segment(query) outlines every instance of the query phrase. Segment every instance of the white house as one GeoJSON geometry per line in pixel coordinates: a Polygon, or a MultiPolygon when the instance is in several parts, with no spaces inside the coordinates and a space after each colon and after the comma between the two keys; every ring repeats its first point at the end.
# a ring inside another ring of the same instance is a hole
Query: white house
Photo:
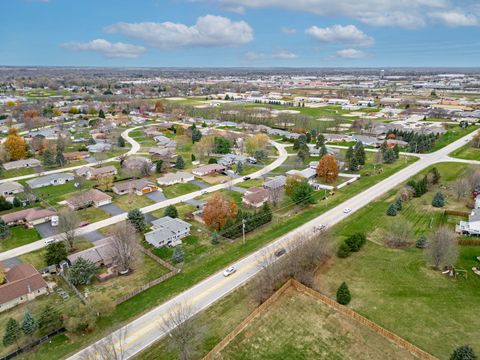
{"type": "Polygon", "coordinates": [[[179,183],[186,183],[194,180],[194,175],[190,173],[186,172],[178,171],[180,172],[172,173],[168,173],[161,177],[157,179],[157,183],[160,185],[165,186],[173,185],[179,183]]]}
{"type": "Polygon", "coordinates": [[[166,216],[159,219],[152,221],[152,231],[145,234],[145,240],[149,243],[158,248],[166,245],[171,246],[175,246],[181,244],[181,239],[189,235],[191,225],[183,220],[177,218],[173,218],[166,216]]]}

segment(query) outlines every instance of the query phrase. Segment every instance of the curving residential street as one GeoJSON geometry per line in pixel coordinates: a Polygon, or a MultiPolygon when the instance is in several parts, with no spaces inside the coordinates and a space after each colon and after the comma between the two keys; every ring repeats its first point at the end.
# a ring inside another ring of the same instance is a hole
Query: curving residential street
{"type": "MultiPolygon", "coordinates": [[[[405,168],[314,219],[308,222],[257,251],[233,264],[237,268],[237,272],[228,277],[224,277],[222,271],[216,273],[189,289],[131,322],[123,328],[126,333],[126,340],[122,346],[126,354],[125,358],[130,359],[166,334],[161,325],[166,315],[179,304],[188,304],[194,309],[194,313],[204,310],[211,304],[226,295],[246,282],[260,270],[259,265],[260,257],[267,252],[273,252],[279,247],[284,247],[286,243],[295,242],[299,235],[306,233],[312,233],[315,226],[322,224],[329,226],[339,223],[353,213],[407,180],[419,172],[436,163],[447,161],[457,161],[447,156],[453,151],[463,146],[477,134],[478,130],[466,136],[433,153],[422,155],[418,161],[405,168]],[[346,207],[352,210],[348,213],[343,212],[346,207]]],[[[93,344],[85,349],[70,357],[69,360],[78,360],[83,358],[87,351],[93,351],[93,344]]]]}

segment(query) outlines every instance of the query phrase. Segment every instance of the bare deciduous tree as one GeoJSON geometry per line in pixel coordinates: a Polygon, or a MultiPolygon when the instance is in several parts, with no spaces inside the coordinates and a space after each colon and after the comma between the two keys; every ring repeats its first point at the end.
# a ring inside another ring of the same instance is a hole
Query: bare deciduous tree
{"type": "Polygon", "coordinates": [[[79,221],[78,217],[73,210],[69,209],[65,209],[59,213],[59,222],[58,226],[63,238],[66,243],[68,248],[70,251],[74,250],[76,239],[76,234],[75,229],[77,229],[79,225],[79,221]]]}
{"type": "Polygon", "coordinates": [[[413,234],[413,227],[411,223],[406,220],[402,219],[397,219],[399,220],[395,220],[388,230],[386,231],[385,238],[385,242],[388,246],[396,248],[403,247],[409,245],[412,240],[413,234]]]}
{"type": "Polygon", "coordinates": [[[112,246],[114,254],[115,263],[119,268],[120,272],[124,273],[130,271],[135,262],[139,259],[139,252],[138,248],[135,228],[130,223],[125,221],[115,226],[112,232],[112,246]]]}
{"type": "Polygon", "coordinates": [[[163,318],[160,327],[170,338],[172,347],[179,351],[180,359],[187,360],[191,358],[194,337],[196,333],[195,325],[191,319],[195,312],[193,308],[190,305],[183,303],[174,306],[174,308],[170,311],[168,315],[163,318]]]}
{"type": "Polygon", "coordinates": [[[282,198],[283,192],[283,188],[281,187],[271,187],[273,188],[269,188],[268,192],[269,200],[271,203],[273,207],[277,207],[280,202],[282,198]]]}
{"type": "Polygon", "coordinates": [[[453,188],[455,192],[457,200],[457,201],[468,193],[470,186],[469,180],[464,178],[460,178],[453,184],[453,188]]]}
{"type": "Polygon", "coordinates": [[[430,237],[427,244],[425,255],[428,263],[432,265],[436,269],[440,269],[446,266],[454,265],[458,257],[458,247],[455,234],[452,230],[445,226],[440,226],[430,237]]]}
{"type": "Polygon", "coordinates": [[[84,350],[81,356],[80,355],[81,360],[122,360],[126,359],[126,340],[128,333],[128,326],[125,326],[114,332],[110,334],[101,340],[92,345],[91,348],[84,350]]]}

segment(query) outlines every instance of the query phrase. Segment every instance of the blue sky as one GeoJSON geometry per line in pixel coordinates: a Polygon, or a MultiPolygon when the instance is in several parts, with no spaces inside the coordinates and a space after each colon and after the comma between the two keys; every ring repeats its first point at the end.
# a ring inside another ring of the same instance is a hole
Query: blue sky
{"type": "Polygon", "coordinates": [[[222,0],[3,0],[0,15],[1,28],[0,65],[109,66],[210,67],[229,67],[234,66],[257,67],[270,66],[303,67],[366,66],[372,67],[407,66],[480,66],[480,5],[473,0],[222,0]]]}

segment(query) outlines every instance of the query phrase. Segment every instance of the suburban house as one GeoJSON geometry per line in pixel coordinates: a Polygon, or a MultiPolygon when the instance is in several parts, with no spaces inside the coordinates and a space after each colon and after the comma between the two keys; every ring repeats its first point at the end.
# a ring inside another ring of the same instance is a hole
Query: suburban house
{"type": "Polygon", "coordinates": [[[98,143],[90,145],[87,146],[88,151],[92,153],[99,153],[109,151],[112,149],[112,145],[110,143],[102,142],[98,142],[98,143]]]}
{"type": "Polygon", "coordinates": [[[21,225],[25,225],[29,227],[40,224],[50,221],[52,217],[57,215],[57,212],[53,210],[38,208],[32,208],[2,215],[0,218],[5,221],[6,224],[10,226],[21,225]]]}
{"type": "Polygon", "coordinates": [[[154,137],[155,142],[160,146],[170,148],[176,148],[177,144],[176,141],[169,138],[163,135],[159,135],[159,136],[154,137]]]}
{"type": "Polygon", "coordinates": [[[65,160],[70,161],[81,160],[86,158],[90,156],[88,152],[86,151],[76,151],[72,152],[67,152],[63,153],[65,160]]]}
{"type": "Polygon", "coordinates": [[[153,192],[158,190],[158,187],[153,183],[145,179],[138,179],[134,180],[120,183],[116,183],[112,188],[113,192],[118,195],[124,195],[130,193],[134,193],[138,195],[141,195],[153,192]]]}
{"type": "Polygon", "coordinates": [[[218,164],[228,167],[238,163],[239,162],[243,164],[247,163],[248,159],[246,156],[239,155],[233,154],[225,154],[219,159],[218,160],[218,164]]]}
{"type": "Polygon", "coordinates": [[[474,207],[468,217],[468,221],[461,221],[456,227],[456,231],[463,234],[470,235],[480,235],[480,196],[476,196],[474,207]]]}
{"type": "Polygon", "coordinates": [[[5,277],[5,283],[0,286],[0,312],[14,307],[22,303],[33,300],[37,297],[48,293],[49,289],[47,284],[40,273],[36,270],[34,266],[30,264],[20,264],[10,268],[6,268],[2,265],[5,277]]]}
{"type": "Polygon", "coordinates": [[[242,199],[242,203],[248,206],[255,208],[259,208],[262,206],[268,201],[269,197],[269,192],[267,189],[258,187],[252,187],[247,190],[243,195],[242,199]]]}
{"type": "Polygon", "coordinates": [[[25,160],[20,160],[8,162],[3,164],[4,169],[6,170],[10,170],[26,168],[32,168],[36,167],[41,166],[41,162],[39,160],[35,159],[23,159],[25,160]]]}
{"type": "Polygon", "coordinates": [[[359,142],[360,142],[364,145],[369,146],[375,146],[378,144],[379,140],[375,137],[370,136],[366,135],[359,135],[356,134],[352,135],[352,140],[359,142]]]}
{"type": "Polygon", "coordinates": [[[31,189],[35,189],[49,186],[53,186],[62,185],[70,181],[74,181],[74,177],[72,174],[64,173],[57,173],[48,175],[25,181],[30,187],[31,189]]]}
{"type": "Polygon", "coordinates": [[[204,176],[222,173],[226,171],[226,167],[222,165],[218,164],[206,164],[208,165],[201,166],[196,168],[192,170],[192,173],[197,176],[204,176]]]}
{"type": "Polygon", "coordinates": [[[91,189],[86,192],[82,194],[72,197],[66,201],[66,205],[73,210],[80,209],[92,206],[97,208],[104,205],[110,204],[112,201],[112,197],[96,189],[91,189]]]}
{"type": "Polygon", "coordinates": [[[194,180],[194,175],[190,173],[179,171],[180,172],[172,173],[168,173],[161,177],[157,179],[157,183],[160,185],[165,186],[173,185],[179,183],[186,183],[194,180]]]}
{"type": "Polygon", "coordinates": [[[314,179],[316,176],[316,170],[309,167],[300,171],[298,170],[290,170],[285,174],[290,175],[297,175],[301,176],[310,181],[314,179]]]}
{"type": "Polygon", "coordinates": [[[118,174],[118,172],[115,166],[111,165],[107,166],[105,166],[100,168],[84,167],[82,167],[74,171],[77,176],[81,176],[86,178],[87,180],[96,179],[99,177],[104,176],[114,176],[118,174]]]}
{"type": "Polygon", "coordinates": [[[286,177],[282,175],[280,175],[264,182],[263,187],[268,190],[273,190],[284,187],[286,182],[286,177]]]}
{"type": "Polygon", "coordinates": [[[124,168],[132,170],[140,170],[146,165],[150,166],[151,162],[151,160],[147,158],[138,156],[136,157],[131,157],[123,161],[122,166],[122,168],[124,168]]]}
{"type": "Polygon", "coordinates": [[[4,196],[6,198],[14,196],[16,194],[22,193],[24,191],[24,187],[20,183],[13,181],[7,181],[9,182],[1,183],[0,186],[0,196],[4,196]]]}
{"type": "Polygon", "coordinates": [[[155,158],[158,159],[166,160],[167,161],[171,161],[175,159],[176,155],[174,150],[175,149],[171,148],[151,147],[149,150],[149,154],[155,158]]]}
{"type": "Polygon", "coordinates": [[[152,231],[145,234],[145,240],[152,245],[158,248],[166,245],[171,246],[175,246],[181,244],[181,239],[189,235],[191,225],[183,220],[176,218],[172,218],[168,216],[152,221],[152,231]]]}
{"type": "Polygon", "coordinates": [[[115,254],[114,248],[112,242],[112,237],[108,237],[94,242],[95,246],[82,251],[77,252],[66,257],[71,265],[76,259],[81,258],[91,261],[98,266],[102,266],[109,267],[113,265],[115,254]]]}

